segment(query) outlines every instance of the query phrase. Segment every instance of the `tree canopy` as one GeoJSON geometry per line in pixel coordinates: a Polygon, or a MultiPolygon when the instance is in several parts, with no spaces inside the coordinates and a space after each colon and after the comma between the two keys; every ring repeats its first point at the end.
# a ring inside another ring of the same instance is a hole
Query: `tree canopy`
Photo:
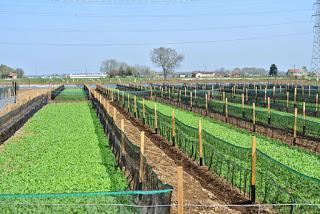
{"type": "Polygon", "coordinates": [[[269,76],[277,76],[278,72],[278,69],[276,65],[274,64],[273,63],[270,67],[269,76]]]}
{"type": "Polygon", "coordinates": [[[172,48],[159,47],[161,48],[156,48],[152,50],[150,54],[151,58],[151,61],[157,66],[161,67],[163,71],[164,79],[166,79],[168,74],[173,73],[175,68],[180,66],[182,61],[184,60],[184,55],[180,54],[178,54],[176,50],[172,48]]]}
{"type": "Polygon", "coordinates": [[[16,73],[18,78],[20,78],[24,76],[24,72],[23,69],[19,68],[12,68],[6,65],[2,64],[0,66],[0,78],[4,79],[5,77],[6,79],[11,72],[14,73],[16,73]]]}

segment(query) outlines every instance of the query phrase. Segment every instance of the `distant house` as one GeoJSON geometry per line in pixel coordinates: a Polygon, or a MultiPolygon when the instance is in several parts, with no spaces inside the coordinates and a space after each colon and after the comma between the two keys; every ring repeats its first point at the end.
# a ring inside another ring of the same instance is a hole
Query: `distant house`
{"type": "Polygon", "coordinates": [[[17,79],[17,73],[13,72],[10,72],[8,75],[8,79],[14,80],[17,79]]]}
{"type": "Polygon", "coordinates": [[[197,78],[214,78],[216,74],[215,72],[193,72],[192,75],[192,77],[197,78]]]}
{"type": "Polygon", "coordinates": [[[235,70],[230,74],[230,77],[235,78],[241,77],[241,71],[235,70]]]}
{"type": "Polygon", "coordinates": [[[307,75],[307,73],[304,69],[296,68],[292,68],[288,70],[287,75],[289,76],[298,77],[302,77],[307,75]]]}
{"type": "Polygon", "coordinates": [[[108,76],[105,74],[70,74],[69,77],[71,79],[94,79],[105,78],[108,76]]]}

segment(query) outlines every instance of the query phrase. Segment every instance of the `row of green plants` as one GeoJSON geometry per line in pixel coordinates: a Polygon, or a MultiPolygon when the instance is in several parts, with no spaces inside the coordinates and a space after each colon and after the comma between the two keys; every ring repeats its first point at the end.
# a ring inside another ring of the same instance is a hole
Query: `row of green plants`
{"type": "Polygon", "coordinates": [[[62,102],[67,101],[85,101],[87,100],[87,96],[85,91],[81,88],[66,88],[53,100],[62,102]]]}
{"type": "Polygon", "coordinates": [[[102,204],[133,203],[131,196],[126,195],[96,194],[86,194],[91,192],[123,191],[127,189],[128,183],[124,173],[118,168],[116,160],[111,150],[107,148],[108,143],[100,123],[89,103],[53,103],[44,107],[30,119],[20,131],[6,142],[0,152],[0,175],[1,179],[0,192],[0,213],[38,213],[59,212],[76,213],[117,211],[119,207],[93,206],[87,206],[82,204],[102,204]],[[64,204],[64,206],[50,206],[50,204],[64,204]],[[55,193],[77,193],[75,194],[57,194],[55,193]]]}
{"type": "MultiPolygon", "coordinates": [[[[318,155],[299,149],[289,147],[278,142],[267,139],[261,136],[257,136],[258,150],[257,166],[259,172],[257,176],[257,185],[258,197],[260,201],[272,203],[299,203],[307,201],[314,203],[319,203],[319,199],[318,191],[320,183],[319,179],[320,175],[317,167],[320,160],[318,155]]],[[[248,193],[249,185],[248,180],[250,176],[250,154],[251,136],[249,132],[234,128],[220,122],[206,118],[203,118],[190,112],[174,108],[176,121],[176,125],[180,124],[180,128],[177,131],[177,140],[180,148],[190,156],[195,158],[199,158],[197,143],[197,124],[200,118],[203,124],[205,144],[204,151],[204,162],[214,171],[241,189],[245,188],[248,193]]],[[[159,128],[162,133],[170,132],[171,116],[173,108],[157,102],[157,107],[159,128]]],[[[145,101],[146,119],[150,126],[154,127],[154,118],[152,119],[153,110],[155,102],[151,101],[145,101]]],[[[128,95],[124,94],[126,97],[122,100],[120,95],[120,103],[125,102],[125,108],[128,108],[127,99],[128,95]]],[[[130,102],[129,109],[134,108],[133,100],[134,93],[129,98],[130,102]]],[[[142,110],[141,103],[141,98],[137,98],[138,102],[138,112],[142,110]]],[[[117,97],[115,92],[113,97],[117,97]]],[[[137,115],[143,115],[141,112],[137,115]]],[[[163,134],[167,136],[171,134],[163,134]]]]}
{"type": "MultiPolygon", "coordinates": [[[[261,107],[257,106],[255,110],[256,118],[256,122],[284,129],[289,130],[293,133],[294,125],[294,114],[283,111],[272,109],[269,114],[268,108],[261,107]]],[[[297,133],[307,136],[311,137],[320,138],[320,118],[310,117],[312,116],[306,116],[304,121],[303,115],[299,114],[297,116],[297,133]]],[[[246,105],[242,106],[242,104],[230,102],[228,101],[228,115],[246,119],[253,121],[253,109],[252,105],[246,105]]],[[[153,95],[159,97],[172,100],[176,102],[180,102],[189,106],[191,105],[191,98],[190,94],[186,96],[182,94],[174,93],[170,93],[170,98],[168,91],[166,93],[159,90],[152,90],[153,95]]],[[[208,102],[208,110],[214,112],[218,112],[221,114],[225,115],[226,107],[225,102],[217,99],[210,99],[208,102]]],[[[206,101],[204,97],[200,96],[195,97],[193,93],[192,98],[192,106],[204,109],[206,108],[206,101]]],[[[139,92],[146,95],[151,95],[151,91],[147,89],[139,92]]]]}

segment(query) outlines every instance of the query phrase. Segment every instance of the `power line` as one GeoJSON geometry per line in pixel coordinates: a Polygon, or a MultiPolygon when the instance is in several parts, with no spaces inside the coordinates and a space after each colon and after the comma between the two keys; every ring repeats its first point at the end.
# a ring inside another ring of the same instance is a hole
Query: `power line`
{"type": "Polygon", "coordinates": [[[290,37],[303,36],[312,34],[312,32],[305,32],[305,33],[283,34],[279,35],[250,37],[238,38],[234,39],[216,40],[191,41],[173,42],[153,42],[147,43],[149,42],[137,43],[42,43],[20,42],[0,42],[0,45],[7,45],[30,46],[40,46],[61,47],[59,46],[66,47],[79,47],[83,46],[90,47],[97,47],[118,46],[122,46],[126,47],[135,46],[145,46],[168,45],[180,45],[203,44],[210,44],[228,42],[254,40],[274,39],[277,38],[286,38],[290,37]]]}
{"type": "Polygon", "coordinates": [[[117,33],[115,32],[124,33],[130,33],[130,32],[134,33],[161,32],[182,32],[203,31],[222,30],[243,29],[254,28],[258,28],[278,26],[297,24],[309,23],[312,21],[310,20],[300,20],[302,21],[297,21],[277,23],[266,24],[252,25],[229,26],[214,27],[208,28],[203,27],[189,28],[176,28],[142,29],[110,29],[106,30],[104,29],[100,30],[94,29],[72,29],[62,28],[58,29],[48,28],[40,28],[6,27],[1,27],[2,31],[6,30],[17,31],[39,31],[56,32],[79,33],[117,33]]]}
{"type": "Polygon", "coordinates": [[[100,18],[174,18],[197,17],[220,16],[235,16],[252,15],[275,14],[291,13],[304,12],[309,12],[314,10],[312,9],[299,9],[297,10],[282,10],[266,11],[254,12],[256,11],[246,12],[223,13],[217,14],[219,13],[205,13],[183,14],[130,14],[114,15],[83,13],[62,14],[58,14],[45,12],[40,13],[20,11],[0,11],[0,15],[4,15],[25,16],[64,16],[62,17],[71,16],[79,17],[100,18]]]}

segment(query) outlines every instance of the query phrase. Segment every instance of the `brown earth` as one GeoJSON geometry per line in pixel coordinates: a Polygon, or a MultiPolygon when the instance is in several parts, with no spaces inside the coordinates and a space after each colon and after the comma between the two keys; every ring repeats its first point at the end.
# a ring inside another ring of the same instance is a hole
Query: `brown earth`
{"type": "MultiPolygon", "coordinates": [[[[185,205],[204,205],[203,207],[186,207],[185,209],[186,213],[258,213],[256,208],[235,207],[229,208],[227,206],[223,207],[220,205],[232,204],[239,205],[248,203],[248,198],[244,197],[240,192],[222,179],[212,173],[205,167],[201,167],[195,162],[189,158],[177,148],[172,146],[159,135],[156,134],[147,127],[142,125],[141,122],[126,113],[123,109],[116,107],[116,123],[120,128],[121,119],[124,119],[125,123],[125,133],[130,140],[135,144],[139,146],[140,144],[140,132],[145,130],[145,155],[149,164],[150,164],[163,182],[169,184],[174,188],[172,198],[172,205],[173,203],[172,213],[176,213],[177,198],[176,185],[177,187],[176,174],[177,165],[178,166],[182,165],[184,169],[184,197],[185,205]],[[205,207],[205,205],[213,206],[214,205],[220,206],[220,207],[205,207]]],[[[114,104],[111,103],[110,109],[113,115],[113,110],[114,104]]],[[[267,211],[261,211],[261,213],[265,213],[267,211]]]]}

